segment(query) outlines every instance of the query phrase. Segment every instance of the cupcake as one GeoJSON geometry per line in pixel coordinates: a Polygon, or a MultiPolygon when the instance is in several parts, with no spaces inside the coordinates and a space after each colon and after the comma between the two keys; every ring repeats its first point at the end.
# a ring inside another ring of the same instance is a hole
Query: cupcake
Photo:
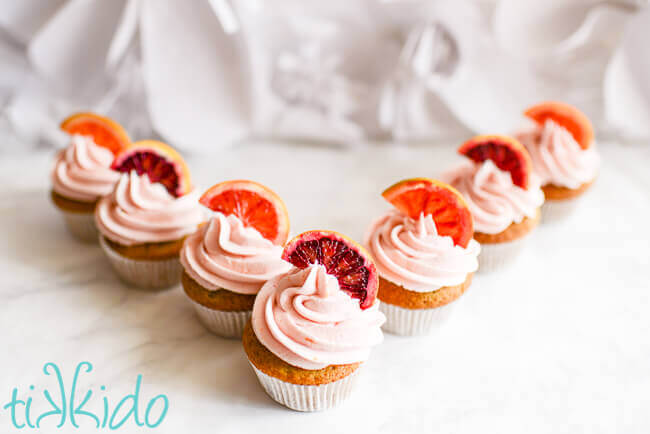
{"type": "Polygon", "coordinates": [[[287,239],[289,231],[289,220],[285,205],[274,192],[262,185],[251,181],[227,181],[211,187],[201,198],[199,202],[215,212],[210,220],[185,240],[180,256],[183,267],[182,285],[199,318],[208,329],[218,335],[231,338],[241,338],[244,327],[250,318],[255,297],[264,283],[276,276],[287,272],[292,266],[281,259],[282,247],[287,239]]]}
{"type": "Polygon", "coordinates": [[[180,251],[186,236],[194,232],[203,218],[198,202],[198,192],[192,188],[188,169],[179,154],[163,143],[154,141],[144,141],[130,144],[117,156],[112,166],[117,172],[123,172],[113,191],[99,201],[95,211],[95,220],[100,233],[100,243],[117,274],[127,283],[141,288],[156,289],[168,287],[178,283],[181,277],[180,251]]]}
{"type": "Polygon", "coordinates": [[[594,144],[594,136],[592,124],[586,116],[575,107],[557,102],[544,102],[527,109],[524,114],[534,121],[535,125],[520,131],[515,136],[527,149],[531,157],[534,172],[539,176],[546,201],[542,207],[543,221],[554,221],[570,214],[581,196],[588,190],[596,178],[600,163],[600,158],[594,144]]]}
{"type": "Polygon", "coordinates": [[[538,225],[540,217],[540,208],[544,201],[539,179],[532,171],[532,163],[526,149],[515,139],[505,136],[478,136],[468,141],[459,148],[459,153],[468,157],[468,161],[441,175],[441,179],[456,188],[463,196],[473,216],[474,228],[474,237],[481,245],[481,253],[479,257],[479,271],[493,271],[512,261],[517,256],[524,245],[526,236],[538,225]]]}
{"type": "Polygon", "coordinates": [[[67,118],[60,127],[71,135],[71,142],[69,146],[58,153],[52,173],[52,183],[51,198],[56,207],[62,212],[69,232],[78,239],[85,242],[97,242],[98,235],[93,216],[96,205],[101,197],[111,192],[120,174],[110,169],[115,154],[129,144],[129,139],[123,128],[112,120],[90,113],[80,113],[67,118]]]}
{"type": "Polygon", "coordinates": [[[244,330],[243,345],[249,360],[262,386],[269,396],[281,404],[298,411],[316,411],[328,409],[338,404],[350,395],[364,362],[368,359],[371,347],[380,343],[383,338],[381,326],[385,318],[378,308],[379,303],[376,299],[378,278],[373,263],[360,246],[337,233],[326,231],[311,231],[298,236],[285,247],[282,258],[293,265],[290,270],[269,280],[259,292],[254,304],[251,321],[244,330]]]}
{"type": "Polygon", "coordinates": [[[376,219],[370,226],[365,239],[366,247],[374,259],[379,277],[378,297],[381,301],[380,309],[386,316],[384,330],[400,335],[418,335],[427,333],[447,318],[455,300],[459,298],[470,285],[473,274],[478,268],[479,243],[472,239],[473,227],[471,214],[461,195],[450,186],[439,181],[423,178],[416,178],[403,181],[387,189],[382,196],[397,208],[376,219]]]}

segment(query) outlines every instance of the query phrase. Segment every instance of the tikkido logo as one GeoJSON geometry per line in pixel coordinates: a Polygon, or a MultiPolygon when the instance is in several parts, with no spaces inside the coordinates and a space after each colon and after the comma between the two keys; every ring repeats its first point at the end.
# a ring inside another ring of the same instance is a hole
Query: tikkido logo
{"type": "Polygon", "coordinates": [[[90,387],[80,390],[79,381],[82,375],[90,373],[94,368],[90,362],[84,361],[77,365],[71,382],[67,389],[60,368],[52,362],[43,365],[43,373],[54,381],[55,385],[51,390],[46,387],[41,391],[30,385],[28,391],[20,391],[18,387],[14,387],[9,401],[5,403],[0,403],[0,423],[6,423],[5,414],[10,420],[10,425],[17,429],[51,430],[53,428],[78,428],[87,433],[90,428],[114,430],[130,426],[156,428],[162,423],[169,409],[169,398],[163,394],[156,395],[141,406],[142,375],[137,375],[133,391],[117,400],[110,399],[106,385],[101,385],[96,393],[90,387]]]}

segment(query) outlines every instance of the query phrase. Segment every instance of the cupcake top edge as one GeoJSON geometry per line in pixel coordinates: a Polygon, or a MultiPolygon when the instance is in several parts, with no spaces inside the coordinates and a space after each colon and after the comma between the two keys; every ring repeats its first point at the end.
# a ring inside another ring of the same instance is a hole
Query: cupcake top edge
{"type": "Polygon", "coordinates": [[[372,306],[362,310],[358,300],[342,290],[336,277],[328,273],[325,266],[315,263],[303,268],[294,267],[289,271],[270,280],[263,286],[256,298],[251,319],[254,332],[261,343],[278,357],[291,365],[308,370],[319,370],[331,365],[340,365],[363,362],[368,358],[372,347],[382,342],[383,338],[381,327],[385,320],[384,315],[378,309],[379,302],[375,301],[372,306]]]}
{"type": "Polygon", "coordinates": [[[469,274],[478,270],[478,257],[481,246],[472,238],[466,247],[455,244],[451,236],[439,234],[432,215],[422,215],[417,219],[413,219],[394,209],[370,223],[365,239],[367,249],[373,257],[379,274],[384,278],[409,290],[417,292],[431,292],[446,286],[451,286],[463,283],[469,274]]]}
{"type": "Polygon", "coordinates": [[[150,181],[148,175],[139,175],[134,171],[121,175],[111,194],[103,197],[99,202],[95,211],[95,220],[99,230],[102,235],[113,241],[126,246],[145,243],[155,243],[179,240],[195,231],[204,218],[202,211],[198,203],[198,191],[193,190],[182,196],[175,197],[161,184],[150,181]]]}
{"type": "Polygon", "coordinates": [[[70,199],[85,202],[93,202],[111,192],[120,175],[109,168],[113,160],[113,155],[111,151],[98,145],[89,137],[78,135],[73,135],[69,146],[58,153],[52,172],[52,189],[58,194],[70,199]]]}
{"type": "Polygon", "coordinates": [[[274,244],[253,227],[244,225],[238,217],[232,214],[227,216],[217,212],[193,234],[185,240],[180,256],[184,269],[195,281],[208,290],[224,289],[241,294],[256,294],[265,282],[278,275],[287,272],[292,265],[281,259],[282,247],[274,244]]]}

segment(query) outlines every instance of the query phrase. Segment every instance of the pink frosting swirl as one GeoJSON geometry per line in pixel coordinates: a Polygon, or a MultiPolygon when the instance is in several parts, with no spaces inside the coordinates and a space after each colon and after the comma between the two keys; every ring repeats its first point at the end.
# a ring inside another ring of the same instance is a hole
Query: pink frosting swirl
{"type": "Polygon", "coordinates": [[[480,244],[472,239],[466,248],[454,244],[452,237],[438,235],[434,220],[431,215],[421,215],[416,221],[397,211],[392,211],[372,223],[366,237],[366,246],[373,257],[378,271],[385,278],[410,290],[418,292],[430,292],[445,286],[451,286],[463,283],[468,274],[478,270],[478,255],[480,251],[480,244]]]}
{"type": "Polygon", "coordinates": [[[163,185],[151,182],[147,176],[139,176],[133,171],[129,174],[122,174],[112,193],[102,198],[95,209],[95,218],[99,231],[106,237],[123,245],[130,245],[142,243],[171,241],[179,239],[195,231],[198,225],[203,219],[201,210],[198,203],[198,192],[195,190],[177,199],[168,192],[163,185]]]}
{"type": "Polygon", "coordinates": [[[598,153],[593,145],[586,149],[582,149],[569,131],[549,118],[543,125],[524,130],[516,134],[517,139],[527,148],[531,157],[534,169],[540,178],[542,184],[552,184],[576,190],[580,185],[592,181],[596,176],[601,161],[598,153]]]}
{"type": "Polygon", "coordinates": [[[255,228],[244,226],[240,219],[233,215],[227,216],[217,213],[208,223],[186,239],[180,257],[185,270],[194,280],[207,289],[216,290],[223,288],[240,294],[256,294],[265,282],[274,277],[289,270],[292,265],[281,259],[282,248],[265,239],[255,228]]]}
{"type": "Polygon", "coordinates": [[[74,135],[69,146],[58,154],[52,173],[53,190],[57,193],[71,199],[83,202],[94,202],[104,195],[109,194],[120,177],[119,173],[109,169],[114,157],[111,151],[95,144],[92,138],[78,135],[74,135]]]}
{"type": "Polygon", "coordinates": [[[277,276],[264,285],[257,296],[252,313],[252,324],[254,332],[262,344],[278,357],[290,364],[304,369],[315,370],[329,366],[367,361],[371,347],[380,343],[384,339],[380,328],[386,318],[378,309],[378,301],[368,309],[362,310],[358,301],[340,289],[337,279],[327,273],[322,265],[313,265],[304,269],[293,268],[287,273],[277,276]]]}
{"type": "Polygon", "coordinates": [[[490,234],[494,234],[504,231],[511,223],[519,223],[526,217],[535,218],[538,209],[544,201],[544,195],[540,187],[539,178],[533,174],[530,179],[529,189],[523,189],[513,184],[510,173],[497,168],[491,160],[487,160],[479,164],[468,161],[441,175],[440,179],[454,186],[463,196],[473,215],[475,231],[490,234]]]}

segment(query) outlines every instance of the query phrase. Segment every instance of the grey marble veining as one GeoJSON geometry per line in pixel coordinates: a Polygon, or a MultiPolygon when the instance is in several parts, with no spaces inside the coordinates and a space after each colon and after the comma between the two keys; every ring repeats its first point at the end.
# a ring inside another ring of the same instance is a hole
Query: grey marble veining
{"type": "MultiPolygon", "coordinates": [[[[143,376],[141,404],[161,392],[169,397],[169,412],[162,425],[150,432],[170,433],[323,432],[408,432],[647,433],[650,429],[650,290],[650,170],[650,147],[602,144],[603,166],[598,182],[584,198],[581,209],[563,223],[540,227],[530,238],[528,247],[512,268],[489,276],[479,275],[459,303],[450,321],[433,335],[421,338],[400,338],[389,335],[373,353],[354,395],[343,406],[322,414],[299,414],[277,405],[265,395],[246,360],[240,342],[216,338],[201,327],[179,287],[160,293],[145,293],[124,286],[112,272],[99,247],[77,243],[66,233],[62,220],[49,200],[49,170],[52,154],[0,157],[0,277],[0,327],[3,344],[0,353],[0,433],[12,432],[9,416],[1,407],[10,400],[13,387],[19,387],[21,397],[34,396],[33,414],[48,408],[42,396],[43,388],[55,389],[55,381],[42,373],[45,362],[56,362],[68,384],[79,361],[91,361],[95,370],[82,376],[78,388],[99,394],[103,384],[112,405],[132,391],[138,374],[143,376]]],[[[369,221],[389,207],[380,197],[381,190],[404,177],[433,176],[457,160],[452,147],[370,147],[351,150],[294,146],[250,144],[218,154],[188,158],[195,180],[203,189],[226,178],[252,178],[273,188],[287,201],[294,233],[317,228],[334,229],[360,240],[369,221]]],[[[56,431],[54,418],[43,421],[44,432],[93,432],[67,425],[56,431]]],[[[97,410],[102,402],[94,394],[87,408],[97,410]]],[[[130,422],[116,432],[141,432],[130,422]]],[[[81,419],[81,427],[94,427],[90,419],[81,419]]]]}

